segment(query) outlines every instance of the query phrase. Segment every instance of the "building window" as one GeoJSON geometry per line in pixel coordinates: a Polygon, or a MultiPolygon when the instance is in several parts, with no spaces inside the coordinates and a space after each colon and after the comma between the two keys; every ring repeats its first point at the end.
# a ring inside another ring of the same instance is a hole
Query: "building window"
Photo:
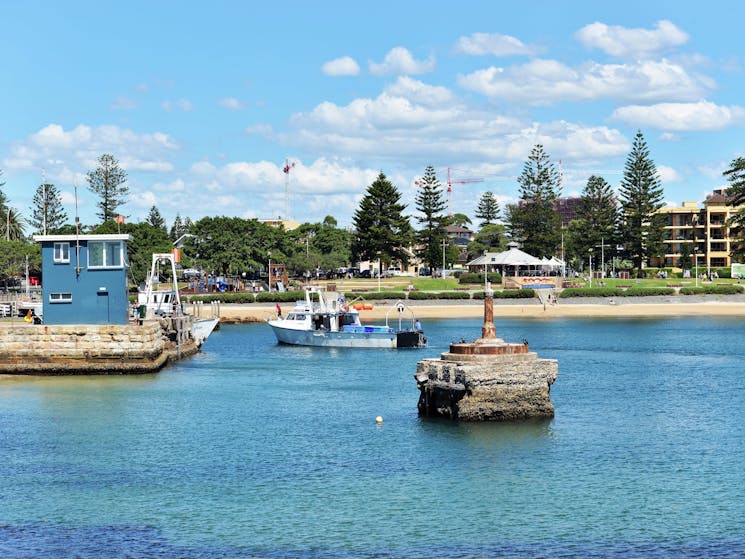
{"type": "Polygon", "coordinates": [[[70,259],[69,250],[69,242],[55,242],[53,249],[53,259],[54,263],[69,263],[70,259]]]}
{"type": "Polygon", "coordinates": [[[88,268],[122,268],[122,243],[119,241],[90,241],[88,244],[88,268]]]}
{"type": "Polygon", "coordinates": [[[72,294],[68,292],[58,292],[56,293],[50,293],[50,303],[72,303],[72,294]]]}

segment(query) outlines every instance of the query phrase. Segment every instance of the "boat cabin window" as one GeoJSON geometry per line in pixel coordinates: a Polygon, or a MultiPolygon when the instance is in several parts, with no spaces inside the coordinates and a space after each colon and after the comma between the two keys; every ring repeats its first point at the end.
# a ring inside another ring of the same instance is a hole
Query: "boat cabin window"
{"type": "MultiPolygon", "coordinates": [[[[302,314],[298,314],[294,316],[295,320],[304,321],[306,317],[306,315],[302,314]]],[[[288,318],[289,320],[289,317],[288,318]]]]}
{"type": "Polygon", "coordinates": [[[343,314],[345,315],[340,315],[341,322],[340,326],[349,325],[353,325],[355,324],[355,320],[353,315],[349,314],[343,314]]]}

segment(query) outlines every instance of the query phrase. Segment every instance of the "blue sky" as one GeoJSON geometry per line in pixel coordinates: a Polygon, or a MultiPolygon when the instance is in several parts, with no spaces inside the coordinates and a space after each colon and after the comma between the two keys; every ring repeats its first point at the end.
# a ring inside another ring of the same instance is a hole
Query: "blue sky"
{"type": "Polygon", "coordinates": [[[280,4],[248,2],[8,2],[2,9],[0,167],[10,205],[28,216],[32,196],[43,175],[59,187],[72,216],[73,184],[77,180],[81,222],[95,223],[95,201],[83,177],[101,153],[112,153],[129,173],[130,202],[121,210],[132,221],[142,220],[154,204],[169,221],[178,213],[196,220],[208,214],[266,218],[286,215],[284,160],[295,162],[289,177],[289,218],[315,222],[330,214],[346,227],[367,187],[381,170],[393,181],[414,214],[415,179],[431,164],[444,184],[448,167],[455,179],[480,178],[483,182],[453,185],[452,210],[472,216],[480,195],[490,189],[505,204],[517,199],[516,179],[534,144],[541,143],[563,173],[563,195],[579,195],[590,173],[600,174],[616,187],[635,132],[641,129],[662,178],[667,202],[701,201],[712,189],[725,186],[721,173],[735,157],[745,154],[744,40],[741,31],[745,10],[739,2],[457,2],[287,2],[280,4]]]}

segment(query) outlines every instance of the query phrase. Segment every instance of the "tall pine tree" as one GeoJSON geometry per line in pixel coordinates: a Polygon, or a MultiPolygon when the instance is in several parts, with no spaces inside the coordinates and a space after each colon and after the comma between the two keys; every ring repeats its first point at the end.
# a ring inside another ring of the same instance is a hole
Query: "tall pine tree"
{"type": "Polygon", "coordinates": [[[731,255],[734,261],[739,262],[745,261],[745,171],[745,158],[739,157],[732,161],[730,168],[723,172],[730,185],[727,191],[727,205],[736,206],[742,206],[730,219],[728,225],[731,229],[731,236],[734,237],[731,255]]]}
{"type": "Polygon", "coordinates": [[[89,184],[89,190],[99,197],[97,205],[100,211],[96,215],[101,218],[102,223],[115,219],[117,215],[117,208],[126,203],[129,190],[126,184],[127,173],[119,166],[118,162],[111,154],[104,154],[99,157],[97,169],[87,172],[87,180],[89,184]]]}
{"type": "Polygon", "coordinates": [[[521,242],[524,251],[536,257],[551,257],[556,254],[561,242],[561,222],[560,217],[554,206],[560,187],[559,173],[551,162],[542,145],[538,144],[533,148],[518,180],[521,204],[508,206],[507,211],[508,230],[513,239],[521,242]]]}
{"type": "Polygon", "coordinates": [[[580,260],[587,258],[590,250],[603,252],[606,248],[611,249],[608,255],[612,258],[618,239],[618,209],[616,200],[612,187],[604,178],[594,175],[589,177],[581,196],[576,219],[569,223],[570,238],[567,244],[570,248],[569,253],[580,260]]]}
{"type": "Polygon", "coordinates": [[[62,205],[61,195],[55,184],[45,183],[38,186],[32,200],[32,215],[30,221],[31,226],[38,232],[44,234],[53,234],[67,223],[68,216],[62,205]]]}
{"type": "Polygon", "coordinates": [[[432,166],[428,166],[425,170],[423,177],[419,180],[419,189],[415,198],[416,208],[422,215],[416,218],[421,227],[415,236],[422,248],[417,251],[418,255],[424,263],[431,268],[441,266],[442,258],[446,236],[445,228],[448,223],[448,218],[445,213],[447,203],[444,197],[442,187],[432,166]]]}
{"type": "Polygon", "coordinates": [[[499,218],[500,210],[498,201],[492,192],[487,191],[480,198],[477,209],[475,213],[475,217],[481,220],[480,227],[482,227],[496,223],[499,218]]]}
{"type": "Polygon", "coordinates": [[[657,211],[664,206],[663,197],[663,189],[654,163],[650,156],[643,134],[639,131],[636,135],[631,151],[626,160],[624,175],[619,188],[619,194],[621,205],[621,225],[620,230],[627,257],[631,259],[640,276],[643,266],[649,257],[660,255],[663,246],[664,216],[657,211]]]}
{"type": "Polygon", "coordinates": [[[408,262],[409,255],[405,248],[411,243],[413,235],[408,217],[403,215],[406,205],[400,203],[401,194],[382,172],[369,187],[353,217],[355,232],[352,242],[352,253],[358,259],[376,260],[379,258],[385,265],[394,261],[408,262]]]}
{"type": "Polygon", "coordinates": [[[150,210],[148,216],[146,220],[147,223],[156,228],[161,229],[165,232],[167,232],[166,224],[164,219],[155,205],[153,205],[150,210]]]}

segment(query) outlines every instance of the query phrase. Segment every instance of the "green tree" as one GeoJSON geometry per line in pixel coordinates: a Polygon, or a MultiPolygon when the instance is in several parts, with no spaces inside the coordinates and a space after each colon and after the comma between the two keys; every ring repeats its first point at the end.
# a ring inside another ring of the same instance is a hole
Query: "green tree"
{"type": "Polygon", "coordinates": [[[353,217],[355,232],[352,242],[352,253],[358,259],[375,260],[379,258],[385,265],[398,260],[408,264],[409,255],[405,248],[411,244],[413,233],[408,218],[402,214],[407,205],[400,203],[401,194],[382,172],[369,187],[353,217]]]}
{"type": "Polygon", "coordinates": [[[49,183],[45,183],[38,186],[32,200],[32,214],[30,223],[36,232],[47,234],[54,234],[68,222],[68,216],[62,205],[61,194],[55,185],[49,183]]]}
{"type": "Polygon", "coordinates": [[[169,234],[171,241],[175,242],[176,240],[180,238],[183,233],[184,226],[180,216],[180,212],[177,212],[169,234]]]}
{"type": "Polygon", "coordinates": [[[466,215],[462,213],[454,213],[450,218],[450,224],[461,227],[466,227],[472,224],[472,220],[466,215]]]}
{"type": "Polygon", "coordinates": [[[664,228],[664,216],[657,211],[663,207],[663,189],[655,166],[640,130],[636,135],[631,151],[626,160],[624,175],[619,188],[619,195],[622,209],[620,230],[627,255],[641,276],[644,262],[650,257],[661,254],[664,228]]]}
{"type": "Polygon", "coordinates": [[[126,182],[127,174],[119,165],[118,161],[111,154],[104,154],[99,157],[97,169],[87,172],[87,180],[89,184],[89,190],[99,197],[97,205],[100,211],[96,214],[104,222],[115,219],[117,215],[117,209],[126,203],[129,191],[126,182]]]}
{"type": "MultiPolygon", "coordinates": [[[[25,225],[25,220],[18,211],[9,206],[9,201],[4,193],[0,189],[0,238],[7,240],[23,240],[25,225]]],[[[4,186],[5,182],[1,182],[0,187],[4,186]]],[[[3,173],[0,169],[0,175],[3,173]]]]}
{"type": "Polygon", "coordinates": [[[415,198],[416,208],[422,215],[415,217],[422,228],[416,233],[416,240],[423,247],[416,252],[419,257],[430,269],[441,265],[443,244],[446,240],[446,233],[445,228],[448,223],[448,218],[445,213],[447,204],[443,194],[442,186],[436,176],[434,167],[428,166],[419,182],[419,189],[415,198]]]}
{"type": "Polygon", "coordinates": [[[0,283],[8,278],[18,276],[25,274],[26,257],[28,257],[29,269],[29,273],[36,275],[40,273],[41,269],[41,249],[39,243],[29,243],[17,240],[6,241],[4,237],[0,241],[0,283]]]}
{"type": "Polygon", "coordinates": [[[678,266],[683,270],[690,270],[692,267],[691,249],[689,243],[681,243],[680,253],[680,257],[678,261],[678,266]]]}
{"type": "Polygon", "coordinates": [[[500,211],[499,203],[493,193],[489,191],[483,193],[479,201],[477,209],[475,213],[475,217],[481,220],[480,226],[482,227],[493,224],[499,219],[500,211]]]}
{"type": "Polygon", "coordinates": [[[730,219],[727,225],[731,228],[733,240],[731,254],[734,260],[741,263],[745,258],[745,158],[741,157],[736,157],[732,162],[729,168],[723,172],[730,185],[727,191],[727,205],[734,206],[742,206],[730,219]]]}
{"type": "Polygon", "coordinates": [[[618,226],[619,214],[615,196],[611,185],[601,177],[594,175],[589,177],[581,196],[576,219],[569,224],[565,239],[566,255],[582,260],[588,258],[588,254],[591,249],[597,253],[605,247],[615,247],[618,239],[618,226]]]}
{"type": "Polygon", "coordinates": [[[146,222],[152,226],[161,229],[165,232],[167,231],[166,224],[164,219],[159,211],[155,205],[153,205],[150,210],[146,222]]]}
{"type": "Polygon", "coordinates": [[[190,232],[195,236],[186,240],[183,253],[197,266],[214,273],[226,275],[265,270],[271,253],[271,260],[277,263],[284,262],[287,256],[286,237],[285,232],[253,219],[248,220],[236,217],[205,217],[194,223],[190,232]]]}
{"type": "Polygon", "coordinates": [[[483,227],[474,235],[474,240],[469,243],[467,249],[470,260],[481,255],[486,251],[491,252],[501,252],[507,249],[507,241],[505,233],[506,229],[504,225],[500,224],[491,224],[483,227]]]}
{"type": "Polygon", "coordinates": [[[560,217],[554,206],[560,186],[559,174],[545,152],[542,145],[538,144],[533,149],[518,179],[521,204],[507,206],[507,216],[508,230],[512,239],[521,242],[524,251],[536,257],[550,257],[556,254],[561,242],[561,222],[560,217]]]}

